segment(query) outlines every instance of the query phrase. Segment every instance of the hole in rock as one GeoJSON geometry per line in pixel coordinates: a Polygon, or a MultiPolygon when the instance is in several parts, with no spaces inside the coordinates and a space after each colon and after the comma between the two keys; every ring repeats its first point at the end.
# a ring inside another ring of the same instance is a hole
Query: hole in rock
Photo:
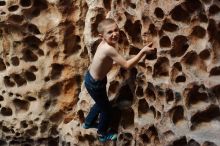
{"type": "Polygon", "coordinates": [[[184,63],[189,65],[193,65],[197,62],[198,56],[196,52],[192,51],[189,52],[184,56],[182,60],[183,62],[184,63]]]}
{"type": "Polygon", "coordinates": [[[121,122],[121,124],[125,130],[127,128],[130,126],[133,126],[134,124],[134,112],[132,108],[129,108],[122,111],[121,122]]]}
{"type": "Polygon", "coordinates": [[[189,46],[188,44],[188,40],[185,36],[181,35],[179,35],[175,37],[173,41],[172,46],[173,46],[170,52],[171,57],[179,57],[183,55],[185,53],[189,46]]]}
{"type": "Polygon", "coordinates": [[[176,64],[175,62],[173,66],[177,69],[177,70],[182,71],[182,67],[180,63],[181,62],[176,62],[176,64]]]}
{"type": "Polygon", "coordinates": [[[0,101],[3,101],[4,99],[4,97],[0,95],[0,101]]]}
{"type": "Polygon", "coordinates": [[[198,10],[202,10],[202,2],[201,4],[200,0],[196,0],[190,1],[192,0],[187,0],[183,3],[183,7],[186,8],[186,11],[192,13],[198,10]]]}
{"type": "Polygon", "coordinates": [[[109,89],[109,93],[112,93],[110,94],[115,93],[116,93],[116,89],[117,90],[119,86],[119,82],[114,80],[115,81],[110,82],[109,89]]]}
{"type": "Polygon", "coordinates": [[[124,109],[122,108],[127,108],[131,106],[133,102],[133,95],[131,90],[128,84],[126,85],[121,87],[118,93],[119,93],[118,97],[116,99],[116,101],[115,101],[118,106],[118,107],[124,109]]]}
{"type": "Polygon", "coordinates": [[[26,84],[27,83],[25,79],[18,74],[14,74],[16,73],[12,74],[11,75],[11,76],[14,80],[16,83],[18,87],[26,84]]]}
{"type": "Polygon", "coordinates": [[[149,106],[145,99],[140,99],[138,103],[138,112],[140,115],[143,114],[147,113],[149,109],[149,106]]]}
{"type": "Polygon", "coordinates": [[[111,0],[103,0],[104,6],[107,10],[110,10],[111,8],[111,0]]]}
{"type": "Polygon", "coordinates": [[[177,76],[175,80],[176,83],[185,82],[186,81],[186,77],[183,75],[179,75],[181,76],[177,76]]]}
{"type": "Polygon", "coordinates": [[[209,10],[209,14],[212,15],[214,15],[220,12],[220,8],[215,4],[212,4],[214,5],[210,6],[209,10]]]}
{"type": "Polygon", "coordinates": [[[24,120],[20,122],[20,127],[25,128],[29,127],[28,126],[27,122],[28,121],[24,120]]]}
{"type": "Polygon", "coordinates": [[[24,76],[27,81],[35,81],[36,79],[36,78],[35,74],[29,71],[25,71],[24,76]]]}
{"type": "Polygon", "coordinates": [[[157,30],[154,24],[150,24],[149,27],[149,31],[148,29],[149,34],[153,35],[154,36],[158,35],[157,34],[157,30]]]}
{"type": "Polygon", "coordinates": [[[44,121],[44,119],[41,123],[40,128],[40,132],[43,133],[47,131],[48,130],[49,122],[50,121],[44,121]]]}
{"type": "Polygon", "coordinates": [[[34,72],[38,71],[37,67],[33,65],[34,66],[32,66],[28,69],[32,72],[34,72]]]}
{"type": "Polygon", "coordinates": [[[129,55],[137,55],[140,51],[140,49],[134,46],[130,45],[129,48],[129,55]]]}
{"type": "Polygon", "coordinates": [[[158,59],[156,63],[155,62],[153,73],[153,77],[165,76],[169,76],[169,60],[165,57],[162,57],[158,58],[158,59]]]}
{"type": "Polygon", "coordinates": [[[174,101],[174,95],[172,89],[167,89],[165,93],[166,93],[166,99],[167,103],[174,101]]]}
{"type": "Polygon", "coordinates": [[[61,93],[62,87],[62,83],[57,83],[53,85],[52,85],[49,90],[50,96],[53,97],[59,96],[61,93]]]}
{"type": "Polygon", "coordinates": [[[44,105],[44,107],[47,111],[48,110],[51,104],[51,100],[47,100],[44,105]]]}
{"type": "Polygon", "coordinates": [[[182,137],[179,139],[174,141],[172,145],[170,146],[187,146],[187,140],[185,136],[183,137],[182,137]]]}
{"type": "Polygon", "coordinates": [[[37,134],[38,128],[37,126],[35,126],[31,127],[31,128],[26,130],[25,133],[25,135],[31,136],[35,136],[37,134]]]}
{"type": "Polygon", "coordinates": [[[161,36],[160,42],[160,46],[163,47],[170,47],[171,45],[171,41],[169,37],[167,36],[163,36],[162,38],[161,36]]]}
{"type": "Polygon", "coordinates": [[[209,23],[207,29],[209,36],[211,40],[214,39],[215,36],[218,29],[217,26],[216,21],[213,19],[209,19],[209,23]]]}
{"type": "Polygon", "coordinates": [[[213,104],[209,106],[206,110],[202,111],[200,111],[195,114],[191,117],[191,123],[194,125],[201,124],[199,123],[206,122],[210,122],[211,120],[218,119],[220,118],[220,110],[218,106],[217,105],[213,105],[213,104]]]}
{"type": "Polygon", "coordinates": [[[4,79],[4,83],[6,86],[7,87],[13,87],[15,84],[11,79],[9,76],[5,76],[4,79]]]}
{"type": "Polygon", "coordinates": [[[63,120],[63,117],[65,113],[64,112],[60,110],[60,111],[57,112],[50,116],[49,119],[51,122],[61,122],[59,121],[63,120]]]}
{"type": "Polygon", "coordinates": [[[199,57],[204,60],[208,59],[210,56],[210,51],[207,49],[204,50],[199,53],[199,57]]]}
{"type": "Polygon", "coordinates": [[[188,142],[187,146],[200,146],[200,144],[196,141],[193,139],[192,139],[188,142]]]}
{"type": "Polygon", "coordinates": [[[217,85],[211,88],[211,89],[214,94],[219,98],[220,98],[220,85],[217,85]]]}
{"type": "Polygon", "coordinates": [[[208,17],[205,15],[207,14],[201,13],[200,12],[199,17],[200,21],[206,23],[208,22],[208,17]]]}
{"type": "Polygon", "coordinates": [[[31,2],[32,4],[31,0],[20,0],[20,5],[23,7],[27,7],[31,6],[31,2]]]}
{"type": "Polygon", "coordinates": [[[187,11],[183,9],[181,5],[176,6],[173,10],[172,9],[170,13],[173,20],[174,20],[182,22],[186,22],[190,20],[190,16],[188,12],[187,11]]]}
{"type": "Polygon", "coordinates": [[[200,0],[206,4],[208,4],[213,0],[200,0]]]}
{"type": "Polygon", "coordinates": [[[132,21],[128,19],[125,23],[124,27],[126,32],[127,32],[129,36],[131,36],[133,42],[141,42],[142,38],[141,37],[141,30],[142,26],[139,20],[138,20],[133,23],[132,22],[132,21]]]}
{"type": "Polygon", "coordinates": [[[150,139],[147,134],[140,134],[140,136],[141,140],[145,143],[149,143],[150,141],[150,139]]]}
{"type": "Polygon", "coordinates": [[[157,7],[154,12],[154,13],[156,16],[157,17],[162,19],[164,17],[164,13],[162,9],[157,7]]]}
{"type": "Polygon", "coordinates": [[[37,26],[33,24],[28,24],[27,29],[28,27],[28,31],[34,34],[40,34],[40,32],[37,26]]]}
{"type": "Polygon", "coordinates": [[[24,19],[24,17],[23,16],[14,14],[14,15],[9,16],[8,20],[16,23],[21,23],[24,19]]]}
{"type": "Polygon", "coordinates": [[[18,57],[16,56],[11,58],[11,62],[14,66],[18,66],[20,62],[18,57]]]}
{"type": "Polygon", "coordinates": [[[24,61],[29,62],[33,62],[38,60],[38,56],[31,51],[30,49],[26,48],[25,47],[22,51],[23,56],[22,57],[24,61]]]}
{"type": "Polygon", "coordinates": [[[217,146],[214,142],[206,141],[201,145],[204,146],[217,146]]]}
{"type": "Polygon", "coordinates": [[[212,68],[210,72],[210,76],[213,76],[220,75],[220,66],[212,68]]]}
{"type": "Polygon", "coordinates": [[[30,35],[32,36],[27,36],[27,37],[23,39],[23,42],[29,45],[34,47],[38,47],[40,45],[41,41],[40,39],[35,36],[30,35]]]}
{"type": "Polygon", "coordinates": [[[61,75],[63,68],[64,70],[64,65],[55,63],[54,63],[50,66],[52,66],[51,77],[51,79],[58,79],[61,75]]]}
{"type": "Polygon", "coordinates": [[[2,6],[6,5],[6,2],[4,1],[0,1],[0,6],[2,6]]]}
{"type": "Polygon", "coordinates": [[[172,117],[171,115],[173,123],[176,124],[178,123],[176,122],[182,121],[184,118],[184,110],[182,106],[178,106],[171,109],[171,111],[172,117]]]}
{"type": "Polygon", "coordinates": [[[138,86],[136,90],[136,94],[137,96],[142,97],[144,95],[143,88],[144,87],[138,86]]]}
{"type": "Polygon", "coordinates": [[[188,89],[186,88],[185,90],[187,91],[186,98],[186,105],[187,107],[191,107],[191,106],[196,104],[200,102],[207,102],[208,100],[208,94],[206,92],[202,92],[199,90],[204,90],[201,84],[199,87],[198,85],[194,85],[193,87],[188,89]]]}
{"type": "Polygon", "coordinates": [[[124,45],[124,46],[128,46],[129,44],[126,34],[122,31],[119,31],[119,38],[118,43],[124,45]]]}
{"type": "Polygon", "coordinates": [[[0,71],[2,71],[6,69],[6,66],[2,58],[0,58],[0,71]]]}
{"type": "Polygon", "coordinates": [[[174,24],[170,22],[167,22],[162,25],[162,29],[166,31],[173,32],[177,30],[178,30],[178,25],[174,24]]]}
{"type": "Polygon", "coordinates": [[[13,102],[16,108],[17,107],[19,109],[27,111],[29,109],[29,105],[30,105],[28,101],[18,99],[14,99],[13,102]]]}
{"type": "Polygon", "coordinates": [[[71,34],[67,36],[64,36],[64,49],[63,53],[68,54],[66,55],[71,55],[77,52],[81,49],[80,42],[81,41],[80,36],[72,34],[71,34]]]}
{"type": "Polygon", "coordinates": [[[151,102],[156,100],[156,96],[154,90],[153,84],[149,83],[148,82],[148,86],[145,92],[146,94],[146,98],[150,100],[151,102]]]}
{"type": "Polygon", "coordinates": [[[13,5],[11,6],[7,9],[11,12],[17,11],[16,10],[20,7],[17,5],[13,5]]]}
{"type": "Polygon", "coordinates": [[[83,123],[85,120],[84,114],[82,110],[79,110],[77,113],[78,116],[81,123],[83,123]]]}
{"type": "Polygon", "coordinates": [[[1,110],[1,114],[4,116],[12,116],[12,109],[8,107],[2,107],[1,110]]]}
{"type": "Polygon", "coordinates": [[[145,59],[152,60],[157,59],[157,50],[158,49],[154,48],[155,49],[147,53],[145,59]]]}
{"type": "Polygon", "coordinates": [[[199,38],[204,38],[206,34],[206,31],[203,27],[199,26],[195,26],[194,28],[193,26],[193,30],[191,34],[192,35],[199,38]]]}
{"type": "Polygon", "coordinates": [[[26,99],[29,101],[36,101],[37,99],[36,98],[31,96],[27,96],[26,99]]]}

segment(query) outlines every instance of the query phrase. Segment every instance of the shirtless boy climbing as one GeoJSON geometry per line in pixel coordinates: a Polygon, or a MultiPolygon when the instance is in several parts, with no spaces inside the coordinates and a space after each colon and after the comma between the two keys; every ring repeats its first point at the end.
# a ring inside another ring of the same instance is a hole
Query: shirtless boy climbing
{"type": "Polygon", "coordinates": [[[126,60],[118,53],[117,46],[118,41],[119,37],[119,29],[117,25],[113,19],[107,18],[100,22],[97,29],[102,40],[97,49],[89,69],[85,76],[85,86],[88,92],[95,102],[85,120],[83,126],[85,129],[92,128],[98,128],[97,132],[99,136],[99,141],[104,142],[108,140],[117,140],[117,134],[109,132],[108,129],[109,124],[112,118],[112,108],[108,99],[106,88],[107,79],[106,75],[110,70],[114,61],[126,69],[129,69],[136,65],[141,58],[147,53],[153,51],[154,49],[150,47],[152,43],[149,44],[142,49],[137,55],[130,59],[126,60]],[[98,125],[95,123],[99,115],[99,121],[98,125]]]}

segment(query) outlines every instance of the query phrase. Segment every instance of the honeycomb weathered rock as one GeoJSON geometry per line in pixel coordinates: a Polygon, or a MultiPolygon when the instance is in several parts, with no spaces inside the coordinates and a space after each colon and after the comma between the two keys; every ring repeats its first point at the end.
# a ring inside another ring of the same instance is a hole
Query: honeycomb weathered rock
{"type": "Polygon", "coordinates": [[[153,41],[156,51],[142,59],[132,70],[125,70],[115,63],[108,77],[107,89],[109,97],[112,101],[115,116],[112,122],[112,128],[118,131],[118,139],[115,143],[109,142],[104,145],[134,145],[143,146],[148,145],[165,146],[195,146],[220,145],[220,65],[220,0],[214,0],[114,0],[0,0],[0,95],[0,127],[1,131],[0,138],[0,145],[42,145],[55,146],[61,145],[66,146],[73,145],[77,146],[96,145],[103,145],[97,141],[95,130],[86,130],[82,128],[82,124],[93,102],[86,90],[83,83],[83,77],[92,59],[99,42],[98,33],[96,28],[99,22],[106,17],[114,18],[120,29],[119,52],[126,58],[130,58],[137,53],[146,43],[153,41]]]}

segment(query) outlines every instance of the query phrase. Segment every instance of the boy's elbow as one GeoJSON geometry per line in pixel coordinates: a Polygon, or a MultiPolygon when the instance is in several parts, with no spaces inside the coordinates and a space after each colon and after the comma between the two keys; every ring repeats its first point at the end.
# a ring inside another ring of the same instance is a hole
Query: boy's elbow
{"type": "Polygon", "coordinates": [[[130,65],[127,63],[123,65],[123,68],[127,70],[131,68],[131,65],[130,65]]]}

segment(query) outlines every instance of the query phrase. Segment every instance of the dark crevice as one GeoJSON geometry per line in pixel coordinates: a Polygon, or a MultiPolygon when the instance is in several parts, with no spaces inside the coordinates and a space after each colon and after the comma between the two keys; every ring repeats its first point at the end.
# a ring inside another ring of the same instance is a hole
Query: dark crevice
{"type": "Polygon", "coordinates": [[[17,74],[13,73],[15,74],[11,74],[11,76],[14,80],[19,88],[19,86],[22,86],[24,85],[27,84],[27,82],[21,75],[17,74]]]}
{"type": "Polygon", "coordinates": [[[192,35],[199,38],[204,38],[206,34],[206,31],[203,27],[199,26],[195,26],[194,28],[193,26],[193,30],[191,34],[192,35]]]}
{"type": "Polygon", "coordinates": [[[154,13],[156,16],[157,17],[161,19],[164,17],[164,13],[162,9],[157,7],[154,12],[154,13]]]}
{"type": "Polygon", "coordinates": [[[215,67],[210,70],[210,75],[208,76],[215,76],[220,75],[220,66],[216,67],[215,67]]]}
{"type": "Polygon", "coordinates": [[[147,113],[149,109],[149,106],[145,99],[140,99],[138,103],[138,113],[139,115],[147,113]]]}
{"type": "Polygon", "coordinates": [[[158,58],[158,59],[154,66],[153,77],[165,76],[169,76],[169,60],[165,57],[162,57],[158,58]]]}
{"type": "Polygon", "coordinates": [[[54,63],[50,66],[52,66],[51,77],[51,79],[58,79],[61,75],[63,68],[64,70],[64,65],[55,63],[54,63]]]}
{"type": "Polygon", "coordinates": [[[171,111],[172,117],[171,115],[173,123],[176,124],[178,124],[176,123],[184,119],[184,110],[182,106],[178,106],[171,109],[171,111]]]}
{"type": "Polygon", "coordinates": [[[32,3],[31,0],[20,0],[20,5],[23,7],[27,7],[31,6],[32,3]]]}
{"type": "Polygon", "coordinates": [[[171,45],[171,41],[169,37],[167,36],[163,36],[162,38],[161,36],[160,42],[160,46],[163,47],[170,47],[171,45]]]}
{"type": "Polygon", "coordinates": [[[180,35],[179,35],[175,37],[173,41],[172,46],[173,46],[170,52],[171,57],[180,57],[185,53],[189,46],[188,44],[188,40],[186,36],[180,35]]]}
{"type": "Polygon", "coordinates": [[[188,22],[190,20],[190,16],[188,12],[189,11],[184,10],[181,5],[176,6],[173,10],[172,9],[170,13],[172,18],[173,19],[177,21],[184,22],[188,22]]]}
{"type": "Polygon", "coordinates": [[[178,30],[178,25],[174,24],[170,22],[166,22],[162,25],[162,29],[166,31],[173,32],[178,30]]]}
{"type": "Polygon", "coordinates": [[[198,57],[197,53],[193,51],[188,52],[185,56],[184,56],[182,60],[183,62],[184,63],[188,65],[195,65],[196,61],[197,61],[198,57]]]}
{"type": "Polygon", "coordinates": [[[128,108],[130,109],[126,109],[122,111],[121,121],[121,125],[124,126],[122,127],[126,129],[127,128],[130,126],[133,126],[134,124],[134,112],[132,108],[128,108]]]}
{"type": "Polygon", "coordinates": [[[211,6],[210,5],[209,11],[209,15],[214,15],[220,12],[220,8],[216,5],[215,4],[211,6]]]}
{"type": "Polygon", "coordinates": [[[13,5],[8,8],[8,9],[10,12],[14,12],[14,11],[18,10],[19,6],[17,5],[13,5]]]}
{"type": "Polygon", "coordinates": [[[22,100],[16,98],[16,99],[13,100],[13,102],[16,108],[19,110],[19,109],[27,111],[28,110],[30,105],[28,101],[22,100]]]}
{"type": "Polygon", "coordinates": [[[209,49],[206,49],[204,50],[199,53],[199,57],[204,60],[208,59],[210,57],[210,53],[209,49]]]}
{"type": "Polygon", "coordinates": [[[33,73],[29,71],[26,71],[24,74],[25,79],[28,81],[35,81],[36,79],[36,75],[33,73]]]}
{"type": "Polygon", "coordinates": [[[194,126],[203,122],[209,122],[214,119],[216,119],[220,117],[220,110],[218,106],[216,105],[210,105],[206,110],[198,112],[191,117],[191,121],[194,126]]]}

